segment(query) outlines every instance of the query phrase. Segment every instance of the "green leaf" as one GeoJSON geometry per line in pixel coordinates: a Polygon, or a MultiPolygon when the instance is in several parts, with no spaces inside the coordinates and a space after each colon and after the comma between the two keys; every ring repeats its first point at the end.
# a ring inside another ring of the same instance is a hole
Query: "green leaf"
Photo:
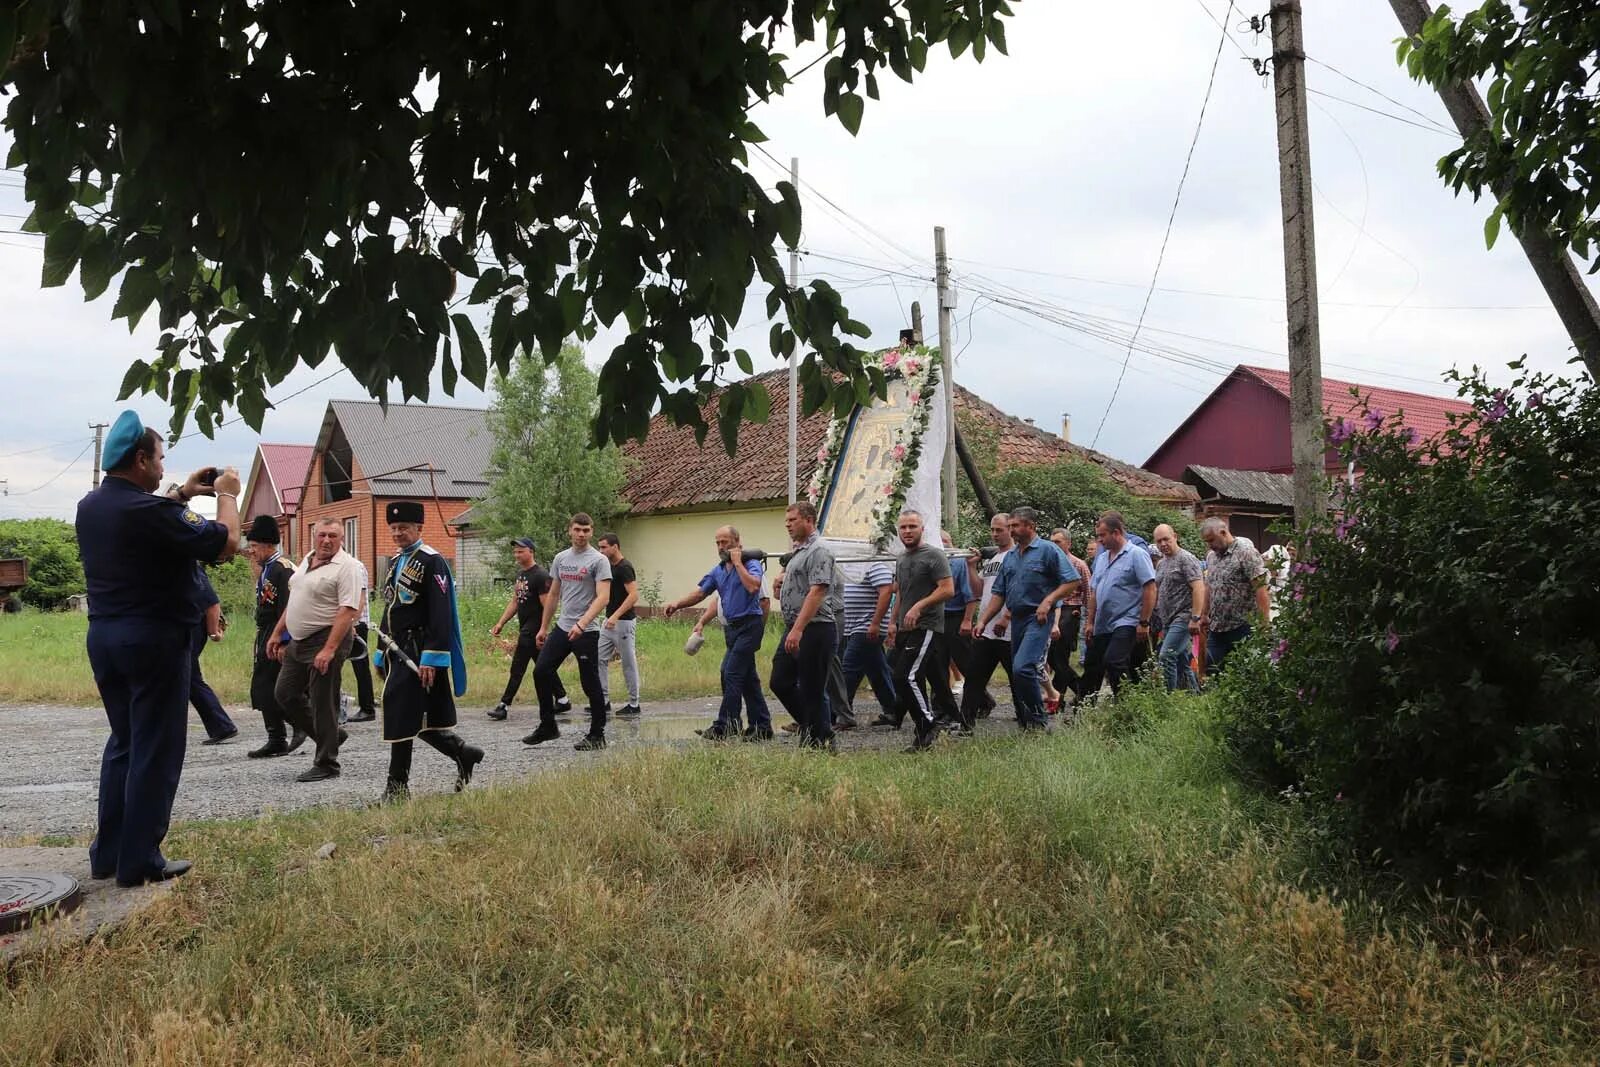
{"type": "Polygon", "coordinates": [[[152,301],[159,296],[161,289],[161,280],[152,268],[142,265],[131,268],[125,275],[112,314],[113,319],[127,317],[130,334],[135,330],[140,319],[152,301]]]}
{"type": "Polygon", "coordinates": [[[1009,55],[1008,51],[1003,21],[995,17],[990,23],[988,31],[988,39],[1002,55],[1009,55]]]}
{"type": "Polygon", "coordinates": [[[103,294],[118,266],[115,257],[115,251],[109,236],[103,228],[95,226],[88,229],[80,254],[80,278],[86,301],[92,301],[103,294]]]}
{"type": "Polygon", "coordinates": [[[958,58],[966,49],[971,40],[971,27],[966,21],[958,21],[951,29],[947,42],[952,58],[958,58]]]}
{"type": "Polygon", "coordinates": [[[736,363],[744,374],[753,374],[753,363],[749,352],[741,348],[734,351],[734,358],[736,363]]]}
{"type": "Polygon", "coordinates": [[[1497,204],[1485,221],[1484,232],[1486,247],[1492,249],[1497,240],[1503,215],[1503,205],[1497,204]]]}
{"type": "MultiPolygon", "coordinates": [[[[744,418],[753,423],[766,423],[770,417],[771,395],[764,386],[750,386],[746,392],[746,407],[744,418]]],[[[741,349],[736,351],[735,356],[743,364],[749,361],[749,355],[741,349]]]]}
{"type": "Polygon", "coordinates": [[[481,387],[487,376],[487,360],[481,340],[470,318],[465,313],[456,313],[451,316],[454,325],[461,352],[460,365],[462,375],[469,381],[481,387]]]}
{"type": "Polygon", "coordinates": [[[148,363],[142,360],[135,360],[130,366],[122,382],[117,395],[117,400],[123,400],[129,397],[136,391],[140,390],[149,379],[150,367],[148,363]]]}
{"type": "Polygon", "coordinates": [[[927,55],[927,42],[919,37],[913,37],[907,44],[907,53],[912,66],[918,73],[925,70],[927,55]]]}
{"type": "MultiPolygon", "coordinates": [[[[511,295],[505,295],[497,302],[491,321],[489,354],[495,366],[503,369],[509,367],[516,343],[514,326],[515,300],[511,295]]],[[[470,381],[479,388],[483,389],[484,381],[472,379],[471,373],[466,371],[464,356],[463,370],[470,381]]]]}
{"type": "MultiPolygon", "coordinates": [[[[445,393],[453,397],[458,377],[455,363],[452,356],[452,346],[450,336],[443,336],[443,347],[441,365],[441,383],[445,393]]],[[[481,383],[478,388],[482,388],[481,383]]]]}
{"type": "Polygon", "coordinates": [[[781,199],[774,205],[774,216],[780,237],[787,248],[795,248],[799,245],[802,233],[802,210],[797,191],[789,181],[779,181],[775,187],[781,199]]]}
{"type": "Polygon", "coordinates": [[[57,223],[46,236],[44,248],[44,260],[41,275],[41,285],[46,288],[60,286],[66,281],[77,264],[87,228],[82,221],[74,217],[69,217],[57,223]]]}
{"type": "Polygon", "coordinates": [[[840,94],[837,105],[837,112],[842,124],[853,136],[858,133],[863,116],[864,106],[864,100],[853,91],[840,94]]]}
{"type": "Polygon", "coordinates": [[[471,254],[454,234],[448,234],[438,241],[438,252],[445,263],[461,274],[475,279],[480,276],[478,265],[471,254]]]}

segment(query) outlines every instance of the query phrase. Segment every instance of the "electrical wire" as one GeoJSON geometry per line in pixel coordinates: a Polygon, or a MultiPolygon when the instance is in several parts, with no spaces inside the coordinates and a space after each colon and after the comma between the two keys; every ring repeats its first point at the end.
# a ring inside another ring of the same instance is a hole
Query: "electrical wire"
{"type": "Polygon", "coordinates": [[[1366,105],[1320,90],[1308,87],[1305,92],[1350,106],[1429,132],[1460,140],[1459,134],[1438,127],[1417,122],[1399,115],[1366,105]]]}
{"type": "Polygon", "coordinates": [[[33,489],[18,493],[8,494],[12,497],[20,497],[32,495],[48,487],[65,475],[93,447],[94,441],[90,440],[78,454],[66,466],[45,482],[33,489]]]}
{"type": "Polygon", "coordinates": [[[1312,56],[1306,55],[1306,61],[1315,64],[1395,105],[1434,126],[1439,130],[1452,136],[1459,136],[1458,132],[1433,117],[1390,96],[1375,87],[1348,74],[1331,64],[1312,56]]]}
{"type": "Polygon", "coordinates": [[[1216,80],[1216,75],[1224,45],[1229,38],[1225,23],[1234,8],[1234,0],[1230,0],[1222,21],[1222,33],[1218,41],[1195,129],[1193,133],[1171,209],[1155,266],[1132,338],[1116,383],[1091,443],[1091,449],[1096,444],[1117,398],[1138,334],[1153,297],[1183,191],[1202,129],[1206,112],[1216,80]]]}
{"type": "Polygon", "coordinates": [[[81,436],[74,437],[54,444],[44,445],[20,451],[0,455],[0,459],[7,459],[34,454],[59,448],[81,441],[81,436]]]}

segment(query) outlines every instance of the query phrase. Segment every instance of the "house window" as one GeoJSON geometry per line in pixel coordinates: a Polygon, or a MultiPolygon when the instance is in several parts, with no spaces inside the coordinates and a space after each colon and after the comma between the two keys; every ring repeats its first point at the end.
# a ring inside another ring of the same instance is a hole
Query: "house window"
{"type": "Polygon", "coordinates": [[[356,517],[349,517],[344,519],[344,549],[350,554],[359,556],[358,535],[358,522],[356,517]]]}

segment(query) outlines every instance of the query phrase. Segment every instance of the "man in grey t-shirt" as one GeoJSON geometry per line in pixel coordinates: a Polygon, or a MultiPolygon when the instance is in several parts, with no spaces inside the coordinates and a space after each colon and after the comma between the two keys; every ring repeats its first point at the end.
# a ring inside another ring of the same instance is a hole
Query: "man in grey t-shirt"
{"type": "Polygon", "coordinates": [[[937,734],[932,706],[927,690],[929,666],[945,667],[943,603],[955,595],[949,562],[942,549],[923,543],[924,521],[920,513],[909,508],[899,515],[897,526],[900,541],[905,550],[896,567],[896,593],[894,617],[890,632],[898,717],[910,713],[917,733],[909,752],[930,748],[937,734]]]}
{"type": "Polygon", "coordinates": [[[537,638],[540,650],[533,674],[540,705],[540,726],[522,740],[531,746],[559,737],[555,698],[557,671],[569,654],[577,657],[581,685],[588,699],[591,719],[588,735],[574,747],[583,752],[605,747],[606,702],[599,676],[598,644],[602,613],[608,603],[612,574],[608,559],[590,544],[594,523],[587,513],[575,513],[568,528],[571,547],[557,554],[551,564],[551,591],[545,602],[541,631],[537,638]]]}
{"type": "Polygon", "coordinates": [[[1162,639],[1158,656],[1169,691],[1179,689],[1198,690],[1198,683],[1191,665],[1191,648],[1205,610],[1206,593],[1202,569],[1197,558],[1178,544],[1174,528],[1163,523],[1154,530],[1154,540],[1161,557],[1157,567],[1157,591],[1156,618],[1162,630],[1162,639]]]}
{"type": "Polygon", "coordinates": [[[834,748],[833,728],[824,693],[831,659],[837,650],[835,604],[829,594],[837,578],[834,556],[817,534],[817,515],[814,506],[802,500],[788,507],[784,521],[795,549],[784,569],[779,599],[786,630],[773,659],[770,688],[799,725],[798,735],[801,746],[834,748]]]}

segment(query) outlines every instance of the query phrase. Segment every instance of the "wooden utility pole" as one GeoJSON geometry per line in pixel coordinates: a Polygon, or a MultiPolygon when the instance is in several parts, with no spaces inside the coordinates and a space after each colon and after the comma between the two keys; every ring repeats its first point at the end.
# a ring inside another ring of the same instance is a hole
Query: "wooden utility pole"
{"type": "Polygon", "coordinates": [[[944,528],[953,533],[957,524],[957,506],[956,483],[957,460],[955,436],[954,380],[952,335],[955,294],[950,287],[949,266],[946,250],[944,227],[936,226],[934,230],[939,343],[941,371],[943,377],[946,432],[945,451],[942,463],[942,523],[944,528]]]}
{"type": "Polygon", "coordinates": [[[1272,37],[1287,305],[1291,448],[1295,521],[1301,526],[1326,512],[1326,497],[1323,486],[1326,445],[1323,422],[1319,318],[1309,141],[1300,0],[1273,0],[1270,10],[1272,37]]]}
{"type": "MultiPolygon", "coordinates": [[[[1600,380],[1600,307],[1567,250],[1533,227],[1524,234],[1517,234],[1517,239],[1575,346],[1593,376],[1600,380]]],[[[1489,127],[1490,117],[1487,106],[1471,81],[1463,81],[1439,87],[1439,95],[1463,139],[1489,127]]],[[[1433,12],[1428,0],[1389,0],[1407,36],[1417,37],[1433,12]]],[[[1503,198],[1509,190],[1505,183],[1492,187],[1496,197],[1503,198]]]]}
{"type": "Polygon", "coordinates": [[[101,479],[101,468],[103,437],[104,431],[108,424],[100,423],[90,423],[90,428],[94,430],[95,436],[93,449],[94,457],[92,476],[92,488],[98,489],[101,479]]]}
{"type": "MultiPolygon", "coordinates": [[[[788,395],[788,422],[787,433],[788,455],[788,504],[794,504],[798,498],[798,343],[789,354],[788,395]]],[[[790,247],[789,252],[789,284],[791,289],[798,289],[799,267],[799,256],[797,247],[790,247]]],[[[799,170],[798,157],[791,157],[791,182],[798,197],[799,185],[799,170]]]]}

